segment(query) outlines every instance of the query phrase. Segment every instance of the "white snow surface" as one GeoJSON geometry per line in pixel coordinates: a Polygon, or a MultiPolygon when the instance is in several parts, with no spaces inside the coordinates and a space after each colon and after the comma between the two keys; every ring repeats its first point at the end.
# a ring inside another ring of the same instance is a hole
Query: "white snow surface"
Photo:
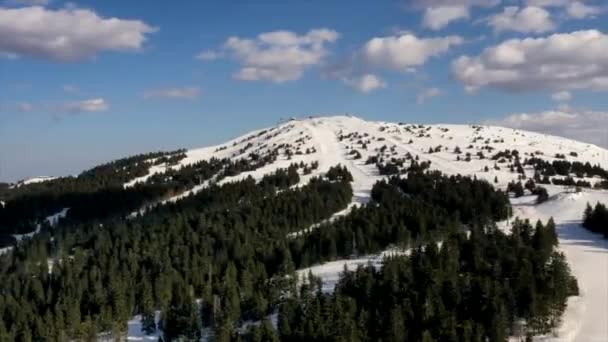
{"type": "Polygon", "coordinates": [[[578,278],[580,297],[570,297],[567,309],[563,317],[563,324],[556,332],[557,337],[553,336],[542,337],[538,340],[549,341],[562,341],[593,342],[608,341],[608,241],[600,235],[592,233],[581,226],[582,214],[587,203],[594,204],[598,202],[608,203],[608,191],[586,190],[579,193],[563,190],[550,198],[548,202],[538,205],[523,205],[514,206],[514,215],[523,218],[528,218],[535,221],[539,219],[545,222],[551,217],[555,219],[560,244],[559,248],[565,255],[574,275],[578,278]]]}
{"type": "Polygon", "coordinates": [[[322,280],[322,291],[326,293],[333,292],[344,270],[353,271],[362,265],[362,267],[371,266],[377,268],[381,268],[386,257],[396,256],[408,254],[408,250],[403,250],[394,248],[390,248],[377,254],[349,259],[343,259],[329,262],[298,270],[297,273],[300,283],[307,280],[308,274],[311,273],[322,280]]]}
{"type": "Polygon", "coordinates": [[[17,182],[16,184],[11,187],[13,188],[17,188],[21,186],[36,183],[40,183],[52,180],[57,178],[58,177],[48,176],[41,176],[37,177],[34,177],[17,182]]]}
{"type": "MultiPolygon", "coordinates": [[[[382,147],[387,146],[382,154],[385,159],[402,158],[408,153],[420,162],[431,161],[430,168],[450,175],[459,174],[473,176],[493,182],[497,179],[496,187],[505,188],[510,181],[517,180],[518,174],[510,171],[506,163],[498,163],[490,158],[499,151],[518,150],[521,159],[536,157],[549,161],[556,160],[556,154],[564,155],[566,160],[586,162],[608,169],[608,151],[595,145],[555,136],[494,126],[438,124],[420,125],[367,121],[351,116],[313,117],[285,122],[273,127],[252,132],[221,145],[190,150],[186,152],[186,157],[171,169],[213,158],[245,158],[252,152],[263,155],[272,151],[282,144],[290,144],[292,152],[301,151],[287,158],[285,148],[279,149],[279,156],[275,162],[253,171],[222,179],[219,183],[235,181],[249,176],[258,179],[279,168],[286,168],[292,163],[319,163],[319,167],[309,175],[302,175],[300,185],[306,184],[312,177],[324,174],[331,166],[342,164],[348,168],[353,177],[354,200],[348,208],[368,202],[374,182],[382,178],[374,164],[364,164],[368,157],[377,155],[382,147]],[[353,149],[362,155],[360,159],[353,159],[353,149]],[[454,151],[457,146],[462,152],[458,155],[454,151]],[[470,161],[465,161],[466,154],[470,154],[470,161]],[[429,153],[429,149],[437,149],[436,153],[429,153]],[[486,158],[477,157],[480,151],[486,158]],[[315,152],[306,153],[307,149],[315,152]],[[493,150],[487,151],[489,145],[493,150]]],[[[543,185],[549,191],[550,201],[536,205],[534,196],[529,195],[513,200],[515,217],[546,220],[553,216],[558,226],[561,249],[566,255],[574,274],[578,278],[581,295],[570,299],[563,323],[554,336],[544,336],[537,339],[561,341],[608,341],[608,241],[579,227],[585,203],[608,202],[608,191],[585,190],[579,194],[567,193],[564,187],[543,185]]],[[[385,254],[404,253],[391,249],[382,254],[332,262],[299,271],[300,277],[310,272],[323,278],[323,290],[332,291],[345,264],[350,269],[370,263],[378,268],[385,254]]],[[[128,186],[144,181],[154,174],[164,172],[169,166],[161,165],[151,167],[148,174],[124,185],[128,186]]],[[[170,200],[177,200],[206,188],[208,181],[170,200]]],[[[533,170],[526,168],[525,172],[529,177],[533,175],[533,170]]],[[[594,184],[600,179],[584,179],[594,184]]],[[[306,234],[305,230],[292,235],[306,234]]],[[[315,229],[319,225],[314,225],[308,229],[315,229]]],[[[343,211],[333,217],[347,213],[343,211]]]]}
{"type": "MultiPolygon", "coordinates": [[[[303,155],[294,154],[290,160],[283,154],[273,163],[258,169],[221,180],[220,184],[251,176],[258,179],[278,168],[286,168],[292,163],[319,161],[319,168],[311,174],[301,177],[303,185],[312,177],[323,173],[336,164],[346,165],[354,177],[353,188],[356,200],[361,203],[366,202],[373,184],[380,178],[375,165],[365,165],[366,157],[375,155],[384,144],[387,148],[385,156],[403,157],[408,152],[414,157],[418,156],[420,161],[431,161],[431,169],[439,170],[447,174],[466,174],[493,181],[497,176],[500,187],[517,178],[517,174],[509,171],[505,164],[499,164],[500,170],[493,170],[495,162],[489,158],[499,151],[517,149],[522,159],[534,156],[550,161],[555,160],[556,153],[566,155],[566,160],[588,162],[608,168],[608,151],[595,145],[575,141],[570,139],[543,134],[494,126],[440,124],[428,125],[416,125],[369,121],[346,115],[344,116],[318,117],[289,121],[270,128],[254,131],[220,145],[189,150],[184,159],[174,166],[159,165],[151,167],[147,175],[134,179],[124,185],[128,186],[144,181],[154,174],[163,172],[169,168],[176,168],[212,158],[230,158],[234,160],[246,157],[251,151],[262,155],[285,143],[292,145],[292,151],[299,147],[303,155]],[[357,138],[338,140],[338,135],[359,134],[357,138]],[[348,153],[355,148],[363,157],[356,160],[348,153]],[[461,149],[461,161],[456,161],[455,146],[461,149]],[[441,151],[429,155],[428,150],[442,145],[441,151]],[[464,161],[466,152],[471,153],[471,162],[464,161]],[[486,144],[495,149],[491,153],[483,149],[486,144]],[[304,153],[308,147],[317,151],[309,154],[304,153]],[[476,156],[482,151],[486,158],[480,159],[476,156]],[[362,146],[359,141],[366,142],[366,150],[362,146]],[[486,165],[490,172],[483,172],[486,165]],[[394,146],[394,152],[389,151],[394,146]]],[[[191,190],[189,194],[205,187],[203,185],[191,190]]]]}

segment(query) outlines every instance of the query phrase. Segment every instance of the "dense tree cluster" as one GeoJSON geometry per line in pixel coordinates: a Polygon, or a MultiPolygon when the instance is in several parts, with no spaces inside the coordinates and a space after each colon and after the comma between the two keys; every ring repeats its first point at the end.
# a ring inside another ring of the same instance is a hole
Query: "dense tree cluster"
{"type": "Polygon", "coordinates": [[[170,168],[130,187],[124,187],[125,182],[146,174],[151,163],[156,164],[160,157],[176,161],[184,157],[183,149],[175,152],[147,154],[115,161],[84,172],[77,177],[69,177],[45,182],[39,187],[29,185],[13,189],[8,193],[5,205],[0,207],[0,234],[27,233],[33,231],[36,225],[46,217],[60,211],[64,208],[69,208],[67,220],[77,221],[105,219],[111,216],[124,217],[137,210],[156,201],[176,195],[212,179],[216,181],[245,172],[255,170],[276,160],[276,154],[270,153],[263,156],[251,153],[246,157],[234,160],[213,158],[175,168],[170,168]]]}
{"type": "Polygon", "coordinates": [[[378,252],[392,244],[404,247],[414,246],[424,242],[437,241],[451,232],[464,229],[460,223],[472,225],[485,223],[506,218],[509,211],[509,202],[506,194],[496,190],[487,182],[466,177],[458,176],[447,177],[439,172],[411,172],[404,178],[395,177],[387,181],[379,181],[372,189],[372,203],[363,207],[352,210],[350,214],[318,228],[290,243],[292,257],[297,267],[308,266],[317,262],[330,260],[340,257],[378,252]]]}
{"type": "MultiPolygon", "coordinates": [[[[555,160],[550,162],[537,158],[530,158],[525,163],[534,167],[535,173],[535,179],[539,182],[550,183],[549,178],[555,176],[564,176],[564,178],[554,178],[554,184],[559,185],[574,185],[584,187],[591,187],[590,183],[586,181],[575,181],[572,177],[573,175],[579,178],[589,177],[588,178],[598,177],[608,181],[608,170],[603,169],[598,165],[592,165],[588,162],[584,163],[576,161],[572,162],[564,160],[555,160]]],[[[605,181],[596,183],[596,188],[608,188],[608,182],[605,181]]]]}
{"type": "Polygon", "coordinates": [[[508,183],[507,188],[507,193],[512,193],[515,198],[521,197],[525,195],[525,188],[533,195],[537,195],[537,204],[543,203],[549,199],[549,197],[547,189],[541,186],[538,186],[533,179],[529,179],[523,186],[521,181],[517,182],[513,181],[508,183]]]}
{"type": "Polygon", "coordinates": [[[511,181],[513,182],[509,182],[507,188],[507,192],[511,193],[517,198],[524,196],[525,192],[524,187],[521,182],[515,182],[511,181]]]}
{"type": "Polygon", "coordinates": [[[64,224],[51,231],[45,230],[0,259],[0,340],[10,341],[89,339],[104,331],[118,337],[126,331],[126,321],[137,312],[144,316],[144,327],[151,332],[157,328],[154,324],[154,309],[163,311],[162,328],[168,340],[179,335],[191,339],[201,335],[201,323],[212,328],[220,340],[225,340],[234,334],[241,320],[264,317],[280,299],[289,281],[284,275],[295,270],[288,246],[288,233],[304,229],[342,209],[351,201],[352,191],[349,182],[314,178],[305,186],[289,189],[300,180],[293,167],[267,175],[258,183],[251,178],[222,185],[213,184],[196,195],[174,203],[156,207],[144,216],[130,220],[106,220],[102,223],[64,224]],[[194,302],[200,298],[200,306],[194,302]]]}
{"type": "Polygon", "coordinates": [[[352,176],[346,167],[341,165],[337,165],[337,166],[332,167],[327,171],[326,176],[329,180],[334,181],[352,182],[353,180],[352,176]]]}
{"type": "Polygon", "coordinates": [[[521,319],[529,333],[545,332],[556,324],[565,307],[565,297],[577,293],[576,282],[570,275],[563,256],[553,250],[557,240],[553,222],[533,226],[517,220],[509,237],[492,228],[495,221],[505,219],[510,211],[508,196],[484,180],[427,171],[429,164],[412,160],[402,175],[374,184],[370,202],[341,217],[326,220],[352,202],[351,173],[341,164],[330,168],[323,177],[313,177],[306,185],[294,186],[319,163],[294,164],[264,176],[258,182],[250,177],[231,182],[218,181],[260,167],[276,159],[276,154],[257,155],[251,151],[246,158],[233,161],[213,159],[160,173],[131,188],[98,188],[80,203],[71,202],[70,216],[53,230],[43,226],[41,232],[0,258],[0,341],[71,340],[95,340],[99,335],[117,337],[125,335],[128,319],[139,313],[146,333],[161,329],[164,340],[195,340],[206,334],[218,341],[321,341],[336,340],[351,341],[404,339],[429,341],[454,339],[503,341],[521,319]],[[335,294],[322,294],[315,280],[307,281],[299,290],[294,270],[324,261],[377,252],[392,246],[413,248],[412,256],[389,259],[382,271],[367,268],[343,275],[335,294]],[[125,221],[124,215],[142,198],[161,199],[203,182],[207,184],[200,192],[177,201],[149,207],[145,213],[125,221]],[[278,313],[280,326],[276,330],[267,318],[278,313]],[[258,322],[248,333],[241,326],[251,321],[258,322]],[[159,327],[154,320],[156,311],[162,312],[159,327]]]}
{"type": "Polygon", "coordinates": [[[123,184],[135,178],[145,175],[151,165],[161,158],[169,158],[173,160],[179,160],[185,156],[185,149],[169,152],[158,152],[143,154],[121,159],[95,167],[82,173],[76,177],[64,177],[37,183],[19,185],[8,188],[0,188],[0,200],[4,201],[6,205],[0,206],[0,234],[15,233],[29,233],[45,217],[53,214],[67,207],[72,208],[69,215],[78,215],[81,209],[86,212],[80,216],[91,216],[90,210],[105,213],[113,207],[131,207],[131,203],[136,202],[140,204],[154,197],[159,197],[165,191],[157,186],[142,186],[131,189],[123,189],[123,184]],[[91,207],[86,206],[92,203],[96,204],[91,207]]]}
{"type": "MultiPolygon", "coordinates": [[[[343,273],[334,293],[322,293],[317,282],[312,278],[281,306],[278,317],[278,330],[273,340],[290,341],[506,341],[508,336],[547,333],[560,322],[560,316],[565,309],[567,297],[578,294],[577,282],[571,274],[564,256],[554,249],[557,242],[553,223],[532,225],[519,221],[514,224],[512,235],[507,235],[495,229],[473,229],[469,238],[463,233],[450,235],[439,247],[434,243],[414,249],[410,256],[398,256],[387,259],[380,270],[370,266],[343,273]]],[[[272,340],[273,331],[261,326],[254,333],[267,335],[265,340],[272,340]]]]}
{"type": "Polygon", "coordinates": [[[588,203],[584,213],[583,226],[593,232],[602,234],[608,239],[608,211],[607,206],[599,202],[593,207],[588,203]]]}

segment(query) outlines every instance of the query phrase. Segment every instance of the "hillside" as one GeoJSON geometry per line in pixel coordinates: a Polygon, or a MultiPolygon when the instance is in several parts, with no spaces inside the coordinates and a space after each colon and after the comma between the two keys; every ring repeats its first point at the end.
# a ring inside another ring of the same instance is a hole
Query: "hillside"
{"type": "MultiPolygon", "coordinates": [[[[510,214],[533,222],[554,218],[560,247],[578,281],[580,296],[569,297],[563,323],[537,339],[550,339],[554,333],[560,341],[601,341],[608,333],[604,323],[608,317],[607,281],[604,270],[608,268],[608,245],[602,237],[584,230],[580,225],[586,203],[608,202],[608,151],[596,146],[559,137],[499,127],[472,125],[424,125],[366,121],[349,115],[289,120],[276,126],[252,132],[217,146],[135,156],[102,165],[75,176],[20,183],[0,192],[0,237],[7,241],[0,254],[22,258],[27,265],[49,265],[49,275],[59,269],[66,278],[77,272],[112,286],[112,293],[137,289],[123,301],[140,304],[114,313],[122,323],[128,317],[128,333],[131,339],[145,338],[140,328],[160,319],[153,302],[182,306],[188,316],[194,309],[184,303],[194,299],[202,307],[204,324],[216,325],[217,305],[231,314],[222,315],[222,324],[259,327],[264,316],[277,323],[277,311],[285,290],[277,279],[296,270],[303,277],[310,273],[319,277],[321,292],[332,294],[345,267],[352,269],[370,263],[381,270],[386,256],[410,255],[411,249],[424,244],[440,245],[453,234],[498,220],[499,229],[510,231],[514,217],[505,220],[510,214]],[[102,267],[162,284],[157,288],[123,276],[109,279],[94,270],[102,267]],[[178,284],[169,285],[164,269],[182,275],[178,284]],[[238,313],[233,313],[235,287],[242,292],[238,313]],[[129,263],[128,270],[119,268],[107,258],[118,258],[129,263]],[[77,267],[66,272],[64,258],[78,259],[77,267]],[[151,243],[165,254],[153,255],[141,247],[151,243]],[[366,224],[378,228],[364,237],[366,224]],[[121,251],[118,256],[110,252],[112,244],[121,251]],[[404,226],[386,232],[383,226],[404,226]],[[188,294],[176,297],[176,288],[188,294]],[[140,297],[142,290],[154,299],[140,297]],[[205,307],[205,300],[213,302],[211,307],[205,307]]],[[[102,311],[79,326],[76,333],[96,332],[105,338],[111,331],[123,329],[108,322],[108,312],[102,311]]],[[[488,240],[508,244],[508,238],[488,233],[488,240]]],[[[96,310],[106,304],[97,293],[94,303],[88,303],[96,310]]],[[[82,289],[75,285],[66,289],[82,296],[82,289]]],[[[466,241],[450,241],[456,246],[466,246],[466,241]]],[[[519,252],[532,253],[532,244],[519,252]]]]}
{"type": "MultiPolygon", "coordinates": [[[[319,169],[310,176],[302,178],[301,184],[314,175],[323,173],[331,166],[338,163],[346,166],[353,176],[354,205],[367,202],[374,183],[382,177],[375,164],[365,164],[369,157],[381,156],[388,160],[410,154],[415,160],[431,162],[430,168],[449,174],[461,174],[470,175],[493,182],[498,178],[498,188],[506,188],[508,182],[519,180],[519,173],[510,171],[506,164],[492,158],[496,153],[507,150],[517,150],[522,159],[536,157],[550,162],[564,160],[555,156],[564,155],[568,161],[586,163],[608,168],[608,151],[597,146],[560,137],[501,127],[470,125],[420,125],[365,121],[351,116],[337,116],[293,120],[272,128],[259,130],[217,146],[187,151],[180,166],[211,158],[244,158],[250,153],[265,155],[278,147],[283,156],[277,162],[252,172],[246,172],[234,178],[227,178],[224,182],[250,175],[257,178],[277,168],[286,167],[291,163],[319,161],[319,169]],[[461,150],[460,154],[453,152],[457,147],[461,150]],[[485,158],[481,159],[478,152],[483,152],[485,158]],[[465,156],[470,153],[470,162],[465,156]]],[[[550,187],[555,197],[551,203],[535,206],[517,205],[514,215],[524,218],[546,220],[553,215],[558,225],[560,239],[564,251],[583,287],[582,298],[572,301],[566,315],[566,323],[560,332],[563,341],[590,341],[608,336],[608,328],[593,323],[598,316],[608,318],[607,278],[597,274],[599,270],[608,270],[607,243],[579,227],[581,214],[587,202],[608,201],[608,191],[588,190],[581,196],[567,195],[565,187],[550,187]],[[599,247],[586,248],[589,243],[599,247]]],[[[370,262],[381,263],[381,257],[372,256],[367,258],[333,262],[327,265],[300,271],[305,275],[310,270],[330,282],[335,282],[345,263],[352,269],[370,262]]],[[[525,166],[525,172],[528,179],[534,176],[533,167],[525,166]]],[[[601,178],[575,177],[596,184],[601,178]]],[[[127,186],[148,178],[144,176],[129,182],[127,186]]],[[[148,175],[165,170],[161,167],[152,169],[148,175]]]]}
{"type": "MultiPolygon", "coordinates": [[[[507,161],[495,160],[490,157],[506,150],[518,150],[522,160],[535,157],[551,162],[564,159],[555,157],[562,154],[569,161],[576,161],[608,168],[608,151],[597,146],[560,137],[494,126],[464,125],[421,125],[366,121],[352,116],[333,116],[329,117],[314,117],[298,120],[294,119],[274,127],[258,130],[216,146],[190,150],[186,152],[186,157],[173,166],[158,165],[151,168],[147,175],[136,178],[124,185],[127,187],[145,180],[154,174],[161,173],[168,169],[175,169],[214,157],[235,159],[248,158],[251,153],[263,156],[277,151],[280,156],[275,162],[251,172],[245,172],[236,177],[229,177],[222,182],[249,176],[258,178],[271,171],[294,163],[319,161],[319,168],[307,177],[303,177],[302,184],[314,176],[324,172],[337,163],[345,165],[354,176],[353,189],[359,201],[365,201],[373,184],[381,177],[374,163],[365,164],[369,157],[380,156],[386,160],[393,158],[403,159],[407,154],[420,162],[430,162],[430,168],[449,174],[473,175],[491,182],[497,177],[499,186],[504,187],[507,183],[518,179],[518,174],[509,170],[507,161]],[[453,152],[458,147],[462,153],[453,152]],[[479,152],[485,156],[480,160],[479,152]]],[[[531,167],[525,167],[527,176],[531,177],[534,173],[531,167]]],[[[595,183],[602,179],[577,178],[595,183]]]]}

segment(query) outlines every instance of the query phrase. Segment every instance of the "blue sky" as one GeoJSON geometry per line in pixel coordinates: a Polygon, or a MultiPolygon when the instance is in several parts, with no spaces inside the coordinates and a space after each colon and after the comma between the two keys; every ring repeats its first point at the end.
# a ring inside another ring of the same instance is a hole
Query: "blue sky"
{"type": "Polygon", "coordinates": [[[563,135],[606,146],[608,137],[601,130],[608,125],[608,111],[605,96],[608,89],[608,10],[605,1],[515,0],[288,1],[145,1],[120,1],[0,0],[0,181],[13,181],[37,175],[67,175],[115,158],[141,152],[214,144],[256,128],[275,124],[282,117],[351,113],[367,119],[432,123],[491,123],[563,135]]]}

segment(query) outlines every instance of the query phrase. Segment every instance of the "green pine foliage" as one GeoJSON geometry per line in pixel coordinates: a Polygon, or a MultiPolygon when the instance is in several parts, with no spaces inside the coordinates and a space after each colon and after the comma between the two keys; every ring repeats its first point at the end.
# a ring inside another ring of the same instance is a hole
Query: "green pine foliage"
{"type": "Polygon", "coordinates": [[[85,339],[100,333],[123,336],[127,328],[126,321],[136,314],[143,314],[145,331],[162,330],[166,341],[181,338],[188,340],[201,336],[203,329],[210,329],[220,336],[232,336],[242,320],[259,320],[270,313],[293,282],[287,275],[294,271],[293,257],[290,253],[288,234],[308,227],[345,208],[352,198],[352,190],[348,182],[314,178],[306,186],[290,189],[300,180],[295,166],[266,176],[259,183],[251,178],[222,185],[213,184],[196,195],[174,203],[154,208],[146,215],[126,221],[112,218],[99,222],[65,223],[52,230],[43,231],[31,240],[17,246],[12,253],[0,257],[0,326],[9,338],[16,341],[85,339]],[[154,325],[154,310],[163,312],[159,328],[154,325]]]}
{"type": "Polygon", "coordinates": [[[578,288],[563,255],[555,250],[556,243],[550,226],[538,223],[534,229],[528,222],[516,221],[513,234],[507,235],[495,229],[474,229],[468,238],[464,233],[455,233],[446,238],[439,248],[435,243],[414,249],[410,255],[387,258],[382,268],[361,267],[355,271],[344,271],[334,293],[322,293],[314,283],[306,282],[299,295],[284,302],[279,311],[279,332],[281,341],[506,341],[508,336],[513,335],[516,324],[521,318],[526,322],[526,334],[546,333],[556,326],[565,308],[567,297],[578,293],[578,288]]]}
{"type": "Polygon", "coordinates": [[[602,234],[608,239],[608,211],[607,206],[599,202],[593,207],[588,203],[584,213],[583,222],[583,226],[593,232],[602,234]]]}
{"type": "MultiPolygon", "coordinates": [[[[53,229],[45,227],[32,239],[24,241],[0,259],[0,340],[17,341],[39,341],[94,340],[100,336],[124,339],[128,320],[134,315],[142,315],[142,329],[147,333],[160,332],[163,341],[192,340],[211,335],[215,341],[418,341],[503,341],[514,329],[513,325],[523,319],[529,333],[545,332],[558,323],[565,306],[565,298],[577,293],[576,280],[570,275],[564,256],[556,252],[557,238],[553,221],[534,226],[517,220],[510,236],[491,228],[495,221],[505,219],[510,211],[508,196],[482,180],[427,171],[429,165],[412,162],[405,175],[378,182],[372,189],[371,202],[333,220],[326,220],[352,202],[351,175],[345,166],[334,166],[322,177],[315,177],[299,187],[300,177],[319,165],[295,164],[267,175],[258,181],[250,177],[219,185],[218,180],[260,167],[274,160],[277,155],[252,155],[239,161],[211,160],[157,174],[131,191],[101,187],[74,197],[69,216],[53,229]],[[320,280],[311,276],[298,288],[295,269],[329,260],[377,252],[394,245],[413,249],[412,255],[387,260],[384,269],[363,268],[355,272],[345,272],[334,294],[322,294],[320,280]],[[178,193],[204,181],[207,186],[197,194],[167,204],[150,206],[145,214],[128,219],[123,218],[131,210],[178,193]],[[279,317],[275,328],[268,317],[279,317]],[[156,187],[149,195],[142,189],[156,187]],[[160,310],[160,322],[154,318],[160,310]]],[[[31,194],[22,206],[42,203],[36,215],[44,215],[52,206],[65,207],[65,195],[55,187],[58,195],[45,202],[45,192],[31,194]]],[[[18,217],[16,209],[7,209],[3,218],[18,217]]],[[[175,162],[179,157],[164,156],[164,163],[175,162]]],[[[37,216],[24,216],[34,224],[37,216]]]]}

